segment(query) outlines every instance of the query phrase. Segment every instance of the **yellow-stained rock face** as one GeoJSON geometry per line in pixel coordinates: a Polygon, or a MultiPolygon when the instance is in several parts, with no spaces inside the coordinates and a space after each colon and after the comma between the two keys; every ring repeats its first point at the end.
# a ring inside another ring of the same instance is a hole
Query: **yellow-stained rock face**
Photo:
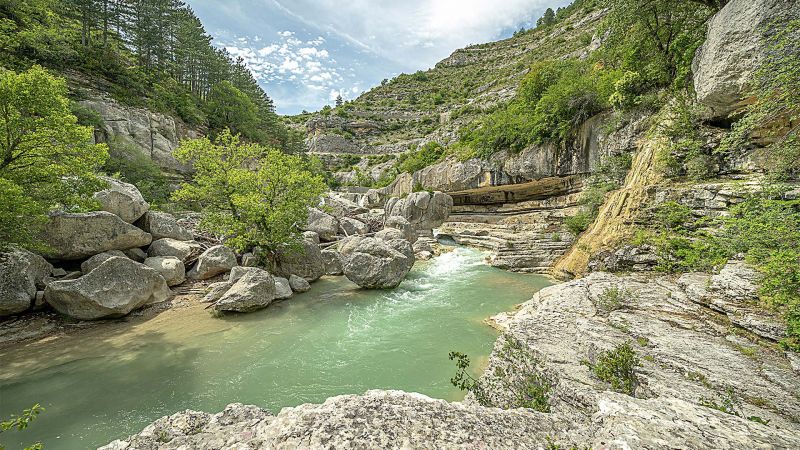
{"type": "Polygon", "coordinates": [[[631,237],[633,232],[632,223],[643,205],[649,200],[648,188],[657,184],[664,178],[656,166],[657,151],[664,143],[660,138],[650,138],[642,142],[633,159],[632,167],[626,178],[624,186],[620,189],[609,194],[596,219],[589,229],[583,233],[569,251],[557,261],[552,271],[556,277],[565,278],[580,276],[586,273],[590,257],[603,249],[611,248],[631,237]]]}

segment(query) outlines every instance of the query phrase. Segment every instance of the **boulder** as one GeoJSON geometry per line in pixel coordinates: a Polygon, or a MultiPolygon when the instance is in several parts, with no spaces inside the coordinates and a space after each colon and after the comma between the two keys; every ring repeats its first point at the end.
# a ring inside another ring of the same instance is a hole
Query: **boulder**
{"type": "Polygon", "coordinates": [[[237,261],[235,253],[229,248],[223,245],[219,245],[210,248],[200,255],[196,264],[187,274],[190,279],[201,280],[211,278],[219,274],[227,272],[237,266],[237,261]]]}
{"type": "Polygon", "coordinates": [[[258,260],[259,258],[253,253],[245,253],[241,258],[241,266],[248,267],[257,267],[259,262],[258,260]]]}
{"type": "Polygon", "coordinates": [[[280,277],[274,277],[275,283],[275,291],[276,289],[275,298],[276,300],[280,300],[289,298],[293,295],[293,291],[288,279],[280,277]]]}
{"type": "Polygon", "coordinates": [[[147,258],[144,262],[144,264],[160,273],[170,287],[182,284],[186,279],[185,267],[183,263],[179,258],[172,256],[168,256],[166,257],[153,257],[147,258]]]}
{"type": "Polygon", "coordinates": [[[326,210],[330,211],[330,214],[336,218],[340,219],[345,216],[361,214],[362,213],[368,212],[368,209],[350,200],[335,194],[330,193],[323,198],[323,205],[326,210]]]}
{"type": "Polygon", "coordinates": [[[126,183],[110,177],[100,177],[110,184],[108,188],[94,194],[94,199],[100,203],[102,210],[116,215],[124,221],[128,223],[133,223],[140,218],[149,210],[150,206],[144,199],[139,190],[132,184],[126,183]]]}
{"type": "Polygon", "coordinates": [[[359,203],[360,206],[370,209],[377,208],[381,208],[385,205],[386,199],[385,195],[381,195],[381,191],[374,189],[370,189],[360,198],[359,203]]]}
{"type": "Polygon", "coordinates": [[[167,238],[174,239],[180,241],[192,241],[194,237],[192,232],[184,228],[178,224],[174,216],[167,213],[153,211],[149,211],[140,219],[136,223],[137,226],[151,234],[153,240],[157,240],[167,238]]]}
{"type": "Polygon", "coordinates": [[[231,273],[231,277],[229,281],[230,288],[213,304],[213,310],[222,312],[251,312],[268,306],[276,297],[276,284],[274,278],[265,270],[258,268],[247,268],[239,267],[236,271],[231,273]]]}
{"type": "Polygon", "coordinates": [[[404,239],[404,235],[400,230],[392,228],[387,228],[382,230],[375,234],[375,238],[378,239],[387,241],[391,240],[400,239],[404,239]]]}
{"type": "Polygon", "coordinates": [[[335,238],[339,230],[339,222],[335,217],[320,210],[315,208],[310,208],[306,228],[305,226],[305,231],[311,231],[316,232],[321,240],[326,241],[330,241],[335,238]]]}
{"type": "Polygon", "coordinates": [[[61,313],[80,320],[92,320],[106,318],[121,317],[142,306],[167,300],[171,293],[164,278],[156,271],[151,268],[124,257],[111,257],[89,273],[75,280],[51,282],[45,289],[45,298],[48,303],[61,313]]]}
{"type": "Polygon", "coordinates": [[[766,53],[765,33],[771,28],[781,28],[781,23],[793,19],[800,18],[800,7],[796,0],[732,0],[709,21],[707,37],[703,45],[698,49],[693,62],[693,80],[699,102],[709,107],[712,116],[722,118],[742,107],[749,92],[751,79],[766,53]]]}
{"type": "Polygon", "coordinates": [[[306,231],[302,233],[303,239],[309,240],[315,243],[315,244],[319,244],[320,242],[320,236],[316,232],[310,231],[306,231]]]}
{"type": "Polygon", "coordinates": [[[0,317],[20,313],[29,309],[36,297],[37,290],[44,289],[46,279],[50,274],[53,268],[45,259],[38,255],[21,249],[0,254],[0,317]]]}
{"type": "Polygon", "coordinates": [[[309,291],[311,287],[308,281],[303,278],[296,275],[290,275],[289,282],[292,292],[303,293],[309,291]]]}
{"type": "Polygon", "coordinates": [[[402,238],[408,240],[413,245],[417,240],[417,234],[413,225],[405,218],[400,216],[391,216],[386,219],[384,226],[387,229],[395,229],[401,231],[402,235],[402,238]]]}
{"type": "Polygon", "coordinates": [[[321,252],[325,270],[325,275],[334,276],[338,276],[343,275],[342,264],[339,252],[335,250],[330,249],[326,249],[321,252]]]}
{"type": "Polygon", "coordinates": [[[430,230],[438,227],[443,224],[448,217],[453,207],[453,198],[442,192],[436,192],[432,194],[426,191],[411,193],[404,199],[393,198],[388,201],[386,207],[387,220],[393,216],[400,216],[404,218],[417,230],[430,230]]]}
{"type": "Polygon", "coordinates": [[[340,245],[343,273],[348,279],[361,287],[371,289],[378,289],[393,288],[399,285],[413,266],[415,260],[412,246],[409,242],[401,239],[386,241],[374,238],[356,236],[345,239],[340,245]]]}
{"type": "Polygon", "coordinates": [[[153,239],[150,234],[124,221],[114,214],[104,211],[87,213],[65,213],[53,215],[46,226],[43,236],[44,242],[48,247],[45,257],[58,260],[78,260],[111,250],[124,250],[148,246],[153,239]]]}
{"type": "Polygon", "coordinates": [[[325,274],[325,264],[322,258],[322,253],[318,245],[309,240],[305,240],[301,241],[301,248],[297,250],[285,250],[277,254],[274,270],[274,273],[287,279],[292,275],[300,276],[310,282],[315,281],[325,274]]]}
{"type": "Polygon", "coordinates": [[[191,259],[198,257],[203,251],[203,247],[198,243],[194,241],[180,241],[168,238],[164,238],[153,242],[148,249],[147,255],[150,257],[167,256],[172,256],[176,257],[185,263],[191,259]]]}
{"type": "Polygon", "coordinates": [[[344,234],[345,236],[360,235],[366,235],[369,231],[369,226],[362,222],[353,218],[345,217],[340,218],[340,228],[341,234],[344,234]]]}
{"type": "Polygon", "coordinates": [[[86,275],[99,266],[107,260],[112,257],[128,257],[124,252],[117,250],[111,250],[113,251],[104,252],[93,256],[81,264],[81,272],[86,275]]]}
{"type": "Polygon", "coordinates": [[[230,288],[232,284],[228,281],[223,281],[210,284],[207,289],[204,297],[202,302],[207,303],[213,303],[219,300],[230,288]]]}
{"type": "Polygon", "coordinates": [[[713,275],[710,280],[710,291],[715,293],[732,301],[745,302],[753,301],[759,299],[759,286],[764,276],[752,266],[743,261],[731,260],[721,269],[719,274],[713,275]]]}
{"type": "Polygon", "coordinates": [[[372,211],[355,216],[358,220],[368,225],[369,232],[378,232],[384,228],[385,215],[385,211],[381,210],[372,210],[372,211]]]}
{"type": "Polygon", "coordinates": [[[123,253],[129,258],[137,262],[143,263],[148,256],[144,250],[140,248],[131,248],[133,249],[124,250],[123,253]]]}

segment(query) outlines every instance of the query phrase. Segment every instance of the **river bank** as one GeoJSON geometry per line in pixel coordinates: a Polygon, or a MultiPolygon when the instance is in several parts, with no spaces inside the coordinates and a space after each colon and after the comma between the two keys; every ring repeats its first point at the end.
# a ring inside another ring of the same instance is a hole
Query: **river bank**
{"type": "Polygon", "coordinates": [[[20,443],[37,439],[54,448],[87,448],[139,430],[148,422],[181,409],[219,410],[232,400],[257,405],[273,411],[342,394],[360,394],[371,389],[402,389],[448,400],[460,400],[463,395],[448,383],[456,368],[446,355],[451,350],[463,351],[473,357],[476,375],[486,362],[498,332],[483,324],[483,319],[528,300],[532,293],[552,282],[542,276],[514,274],[487,266],[484,253],[466,248],[459,248],[430,261],[417,263],[407,279],[395,290],[364,291],[342,277],[325,277],[312,285],[312,290],[251,314],[213,317],[196,298],[178,296],[166,310],[147,309],[123,320],[106,322],[75,330],[69,328],[39,338],[0,348],[0,360],[10,361],[0,378],[0,386],[6,399],[2,408],[11,411],[40,402],[47,410],[28,431],[14,436],[20,443]]]}

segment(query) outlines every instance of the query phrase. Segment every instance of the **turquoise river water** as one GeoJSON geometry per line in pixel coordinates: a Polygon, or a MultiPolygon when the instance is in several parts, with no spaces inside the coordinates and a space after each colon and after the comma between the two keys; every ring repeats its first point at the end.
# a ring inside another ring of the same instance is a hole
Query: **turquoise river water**
{"type": "Polygon", "coordinates": [[[498,334],[482,321],[529,299],[534,292],[550,284],[546,277],[510,273],[487,266],[481,252],[463,247],[427,262],[419,262],[399,288],[389,291],[363,291],[342,277],[321,279],[308,292],[251,314],[214,318],[199,305],[171,309],[147,320],[113,323],[71,335],[52,338],[0,351],[0,419],[40,402],[47,410],[25,431],[0,434],[0,444],[10,450],[39,440],[48,449],[89,449],[136,432],[156,418],[188,408],[216,412],[233,402],[255,404],[277,413],[282,407],[321,402],[332,395],[360,393],[370,389],[399,389],[450,400],[461,400],[462,394],[448,383],[455,370],[447,354],[454,349],[469,354],[477,366],[484,363],[498,334]]]}

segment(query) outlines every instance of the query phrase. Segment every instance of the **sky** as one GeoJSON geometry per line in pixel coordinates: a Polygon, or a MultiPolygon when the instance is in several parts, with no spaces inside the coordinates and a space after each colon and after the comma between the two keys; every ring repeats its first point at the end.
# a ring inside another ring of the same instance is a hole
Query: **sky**
{"type": "Polygon", "coordinates": [[[315,111],[334,102],[338,94],[347,100],[354,98],[387,78],[430,68],[458,48],[506,38],[522,27],[530,28],[548,7],[555,8],[569,4],[567,0],[187,0],[214,39],[214,45],[227,48],[232,55],[243,57],[257,80],[274,101],[279,114],[297,114],[304,110],[315,111]]]}

